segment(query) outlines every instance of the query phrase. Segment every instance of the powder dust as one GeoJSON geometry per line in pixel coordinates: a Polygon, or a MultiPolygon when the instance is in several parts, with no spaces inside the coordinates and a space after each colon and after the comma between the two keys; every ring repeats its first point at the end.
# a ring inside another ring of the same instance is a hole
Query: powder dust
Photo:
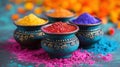
{"type": "Polygon", "coordinates": [[[21,49],[19,44],[13,39],[11,39],[8,41],[9,43],[7,46],[3,47],[11,53],[12,54],[16,56],[12,58],[15,58],[19,61],[27,63],[31,63],[35,64],[36,67],[39,67],[40,64],[45,64],[46,67],[54,67],[56,66],[61,67],[65,66],[67,67],[71,66],[75,64],[87,64],[92,65],[99,61],[101,61],[108,62],[112,60],[112,56],[111,54],[103,55],[101,54],[95,55],[92,53],[87,52],[89,51],[83,51],[80,49],[74,52],[73,53],[71,58],[67,58],[63,59],[62,58],[60,59],[54,58],[56,59],[51,59],[49,56],[42,48],[38,50],[29,50],[25,49],[23,50],[21,49]],[[98,60],[99,59],[101,60],[98,60]]]}

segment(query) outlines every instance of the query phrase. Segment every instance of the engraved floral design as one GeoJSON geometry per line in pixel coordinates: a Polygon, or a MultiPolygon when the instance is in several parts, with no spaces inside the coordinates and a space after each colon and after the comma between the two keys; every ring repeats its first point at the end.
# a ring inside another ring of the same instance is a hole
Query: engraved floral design
{"type": "Polygon", "coordinates": [[[93,31],[86,31],[82,32],[84,31],[79,31],[77,34],[77,36],[83,36],[87,38],[93,39],[95,37],[103,34],[103,31],[100,29],[93,31]]]}

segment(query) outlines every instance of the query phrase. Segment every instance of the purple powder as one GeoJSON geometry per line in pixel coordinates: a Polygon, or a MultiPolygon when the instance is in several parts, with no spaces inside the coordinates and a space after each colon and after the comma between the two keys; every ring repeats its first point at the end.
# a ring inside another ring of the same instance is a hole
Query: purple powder
{"type": "Polygon", "coordinates": [[[81,14],[77,19],[71,20],[74,22],[72,23],[81,24],[93,24],[100,23],[100,20],[99,19],[94,17],[87,13],[85,13],[81,14]]]}
{"type": "MultiPolygon", "coordinates": [[[[26,50],[28,49],[21,50],[20,45],[13,39],[11,39],[8,41],[9,43],[10,44],[4,47],[11,53],[14,54],[16,59],[22,62],[30,63],[34,63],[36,67],[37,67],[41,64],[45,64],[46,66],[47,67],[53,67],[57,66],[58,67],[62,67],[64,66],[69,67],[75,64],[88,64],[92,65],[96,63],[98,61],[94,60],[98,58],[98,55],[93,55],[93,54],[86,51],[81,51],[80,49],[74,52],[73,53],[71,58],[61,59],[56,59],[58,58],[52,59],[50,59],[50,58],[46,52],[42,49],[36,50],[26,50]]],[[[109,54],[105,56],[103,55],[99,55],[99,58],[104,61],[110,61],[112,60],[112,56],[113,55],[109,54]]]]}

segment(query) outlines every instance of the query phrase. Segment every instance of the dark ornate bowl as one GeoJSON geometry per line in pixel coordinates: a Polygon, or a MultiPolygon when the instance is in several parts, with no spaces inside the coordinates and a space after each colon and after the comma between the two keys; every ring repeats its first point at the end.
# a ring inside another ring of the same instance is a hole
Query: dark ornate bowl
{"type": "Polygon", "coordinates": [[[81,45],[80,44],[80,48],[90,48],[92,44],[93,44],[99,41],[100,40],[103,33],[101,26],[102,25],[101,22],[94,24],[86,24],[88,25],[84,24],[81,24],[73,23],[73,21],[70,21],[71,24],[77,24],[75,25],[79,26],[79,30],[76,34],[79,40],[81,45]]]}
{"type": "Polygon", "coordinates": [[[71,57],[72,53],[73,52],[78,49],[79,45],[79,41],[75,34],[73,34],[79,30],[79,28],[75,25],[74,25],[76,28],[77,29],[71,32],[63,33],[53,33],[45,31],[44,28],[49,26],[50,25],[52,24],[47,24],[49,25],[42,26],[41,29],[46,35],[45,39],[42,40],[41,43],[42,48],[47,52],[49,53],[47,54],[49,54],[51,58],[67,58],[71,57]]]}
{"type": "MultiPolygon", "coordinates": [[[[32,49],[37,49],[41,47],[40,44],[41,40],[44,36],[44,33],[40,30],[42,29],[40,29],[42,25],[32,26],[24,26],[18,25],[15,23],[14,23],[17,27],[17,28],[14,32],[14,37],[17,42],[21,45],[21,48],[25,49],[23,48],[32,49]]],[[[46,25],[48,23],[47,21],[46,25]]],[[[45,25],[44,23],[43,25],[45,25]]]]}

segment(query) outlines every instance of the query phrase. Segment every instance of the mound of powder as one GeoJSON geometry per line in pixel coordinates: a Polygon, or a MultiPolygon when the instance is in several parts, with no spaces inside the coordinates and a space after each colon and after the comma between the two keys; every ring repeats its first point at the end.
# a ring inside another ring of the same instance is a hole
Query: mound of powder
{"type": "Polygon", "coordinates": [[[75,16],[73,15],[75,14],[70,11],[62,8],[58,8],[56,9],[52,12],[48,14],[47,15],[51,17],[59,18],[70,17],[75,16]]]}
{"type": "Polygon", "coordinates": [[[75,31],[77,28],[76,26],[66,23],[62,22],[56,22],[52,24],[51,25],[44,28],[43,29],[48,32],[55,33],[62,33],[75,31]]]}
{"type": "Polygon", "coordinates": [[[87,13],[84,13],[82,14],[77,18],[71,21],[74,23],[79,24],[93,24],[100,23],[100,20],[94,17],[87,13]]]}
{"type": "Polygon", "coordinates": [[[96,54],[106,54],[111,52],[115,50],[115,48],[116,50],[119,45],[119,43],[115,41],[111,40],[110,40],[106,37],[102,37],[100,41],[92,45],[91,48],[90,48],[86,51],[92,52],[96,54]]]}
{"type": "Polygon", "coordinates": [[[112,60],[112,56],[111,54],[104,56],[105,55],[93,55],[93,54],[86,51],[84,51],[78,50],[73,53],[71,58],[60,59],[54,58],[56,59],[50,59],[49,55],[42,49],[36,50],[29,50],[25,49],[23,50],[21,49],[19,44],[17,42],[16,43],[14,39],[10,39],[9,41],[9,45],[5,46],[5,50],[6,48],[10,53],[14,54],[16,59],[22,62],[28,63],[32,63],[35,64],[36,67],[37,67],[41,64],[45,64],[46,67],[53,67],[57,66],[58,67],[62,67],[64,66],[69,67],[75,64],[88,64],[92,65],[96,63],[95,62],[99,61],[95,59],[102,59],[101,60],[106,62],[107,60],[107,62],[112,60]],[[99,56],[99,58],[97,57],[99,56]]]}
{"type": "Polygon", "coordinates": [[[16,22],[17,25],[26,26],[33,26],[42,25],[47,23],[47,20],[45,20],[41,18],[39,18],[33,14],[29,14],[29,15],[22,18],[17,21],[16,22]]]}

